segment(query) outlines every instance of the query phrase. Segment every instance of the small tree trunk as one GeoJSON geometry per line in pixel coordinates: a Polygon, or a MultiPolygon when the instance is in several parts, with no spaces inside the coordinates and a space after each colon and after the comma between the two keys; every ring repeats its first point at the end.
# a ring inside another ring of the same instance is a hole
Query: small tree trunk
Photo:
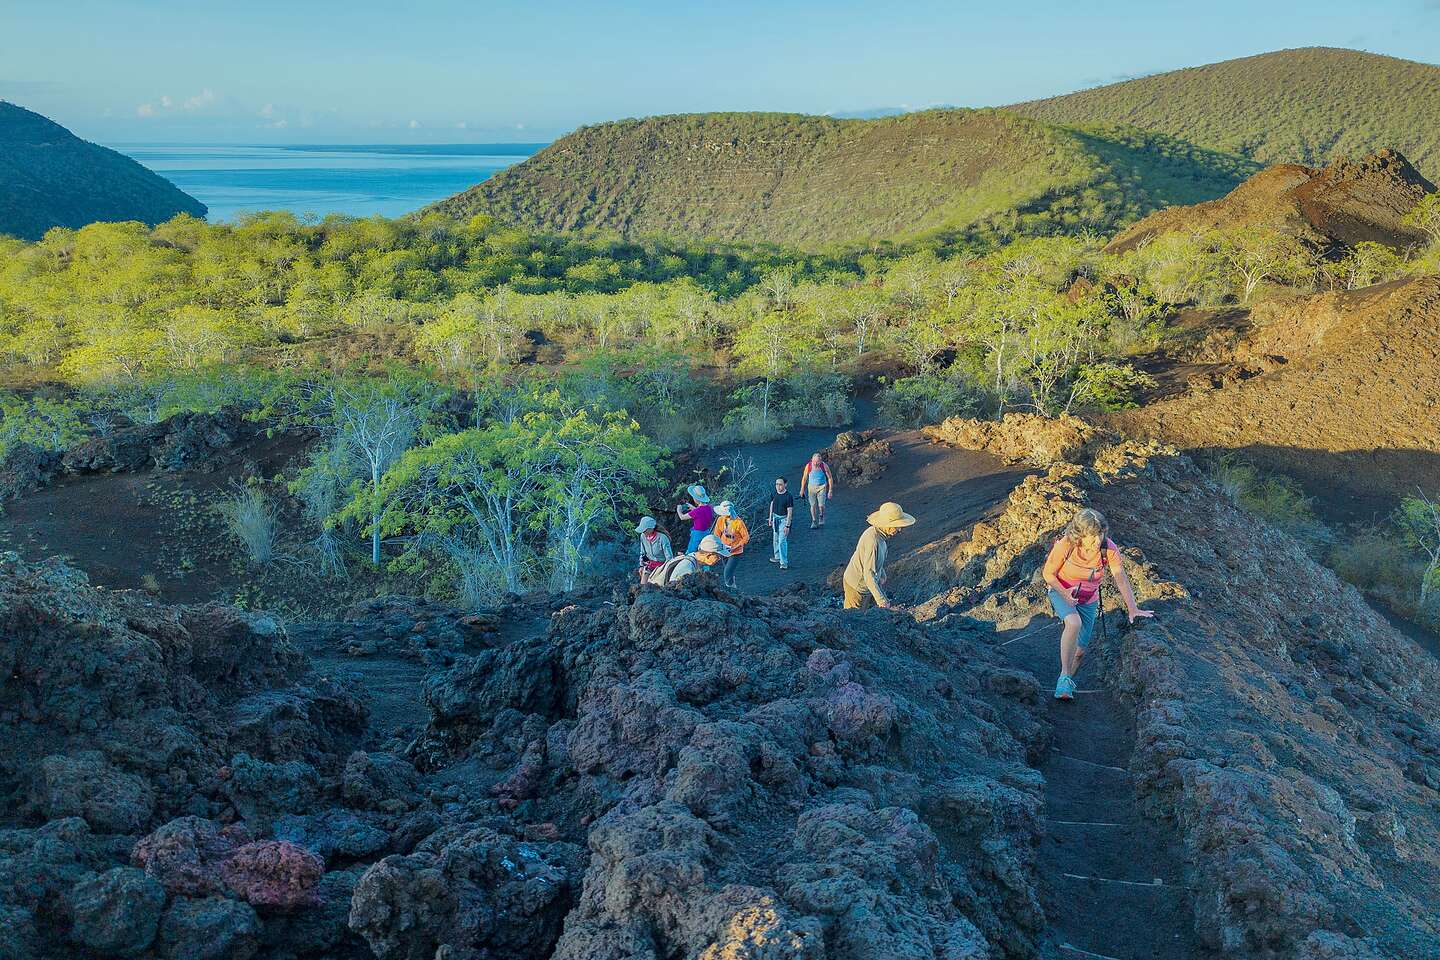
{"type": "Polygon", "coordinates": [[[376,498],[372,511],[372,564],[377,570],[381,562],[381,511],[379,503],[378,494],[380,483],[380,475],[378,465],[372,466],[372,492],[376,498]]]}

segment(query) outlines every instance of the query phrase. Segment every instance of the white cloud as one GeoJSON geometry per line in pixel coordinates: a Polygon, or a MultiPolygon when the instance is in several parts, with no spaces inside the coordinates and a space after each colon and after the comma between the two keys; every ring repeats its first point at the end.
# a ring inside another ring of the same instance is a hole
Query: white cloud
{"type": "Polygon", "coordinates": [[[200,93],[186,99],[183,104],[183,109],[188,110],[200,110],[213,104],[216,100],[216,96],[210,88],[204,88],[200,93]]]}
{"type": "Polygon", "coordinates": [[[463,130],[468,129],[468,121],[458,121],[453,124],[455,129],[463,130]]]}
{"type": "Polygon", "coordinates": [[[266,118],[272,118],[275,114],[275,108],[273,103],[267,103],[260,109],[260,116],[266,118]]]}
{"type": "Polygon", "coordinates": [[[149,103],[140,104],[136,109],[136,116],[144,118],[154,117],[156,110],[154,105],[149,103]]]}
{"type": "Polygon", "coordinates": [[[168,110],[173,108],[173,103],[172,98],[167,95],[161,95],[159,102],[161,107],[168,110]]]}
{"type": "Polygon", "coordinates": [[[526,130],[526,123],[516,123],[514,128],[517,130],[526,130]]]}
{"type": "Polygon", "coordinates": [[[413,119],[409,121],[407,126],[412,130],[417,129],[421,126],[420,121],[413,119]]]}

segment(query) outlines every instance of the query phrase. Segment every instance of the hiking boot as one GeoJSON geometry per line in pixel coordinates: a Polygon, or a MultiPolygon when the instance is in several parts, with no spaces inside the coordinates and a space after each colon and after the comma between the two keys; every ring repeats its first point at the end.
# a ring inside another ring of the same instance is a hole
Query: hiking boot
{"type": "Polygon", "coordinates": [[[1058,700],[1073,700],[1076,686],[1072,678],[1067,675],[1061,675],[1057,681],[1054,698],[1058,700]]]}
{"type": "Polygon", "coordinates": [[[810,529],[817,529],[819,525],[819,524],[813,521],[812,521],[810,525],[810,529]]]}
{"type": "Polygon", "coordinates": [[[779,558],[772,556],[769,560],[769,562],[777,564],[780,563],[779,558]]]}
{"type": "Polygon", "coordinates": [[[784,563],[780,564],[780,569],[783,570],[789,570],[790,568],[788,564],[782,564],[784,563]]]}

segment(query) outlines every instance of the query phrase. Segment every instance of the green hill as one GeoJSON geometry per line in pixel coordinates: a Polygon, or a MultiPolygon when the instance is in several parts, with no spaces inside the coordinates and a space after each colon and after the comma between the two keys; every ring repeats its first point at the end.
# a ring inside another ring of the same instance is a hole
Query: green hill
{"type": "Polygon", "coordinates": [[[178,189],[171,183],[123,154],[74,137],[69,131],[42,116],[8,102],[0,101],[0,233],[35,240],[53,226],[77,228],[96,221],[141,221],[153,225],[182,212],[203,218],[206,206],[178,189]]]}
{"type": "Polygon", "coordinates": [[[1321,167],[1339,155],[1356,158],[1386,147],[1401,152],[1432,181],[1440,177],[1440,67],[1350,50],[1305,47],[1155,75],[1007,108],[1054,124],[1116,123],[1162,132],[1211,149],[1240,154],[1264,164],[1291,162],[1321,167]]]}
{"type": "Polygon", "coordinates": [[[869,120],[773,113],[727,113],[665,116],[587,126],[560,140],[533,157],[430,209],[459,219],[483,213],[537,230],[606,229],[629,235],[663,235],[771,242],[807,248],[891,241],[959,241],[1087,229],[1108,232],[1163,206],[1212,199],[1227,192],[1255,168],[1243,159],[1196,148],[1172,138],[1133,130],[1061,128],[996,110],[937,110],[869,120]]]}

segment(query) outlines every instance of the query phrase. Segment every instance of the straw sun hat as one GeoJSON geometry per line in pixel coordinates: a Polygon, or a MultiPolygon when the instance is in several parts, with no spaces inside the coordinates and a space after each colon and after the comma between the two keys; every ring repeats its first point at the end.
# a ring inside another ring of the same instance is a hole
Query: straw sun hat
{"type": "Polygon", "coordinates": [[[916,517],[904,512],[900,505],[894,502],[886,502],[867,517],[867,521],[871,526],[890,528],[908,527],[916,522],[916,517]]]}

